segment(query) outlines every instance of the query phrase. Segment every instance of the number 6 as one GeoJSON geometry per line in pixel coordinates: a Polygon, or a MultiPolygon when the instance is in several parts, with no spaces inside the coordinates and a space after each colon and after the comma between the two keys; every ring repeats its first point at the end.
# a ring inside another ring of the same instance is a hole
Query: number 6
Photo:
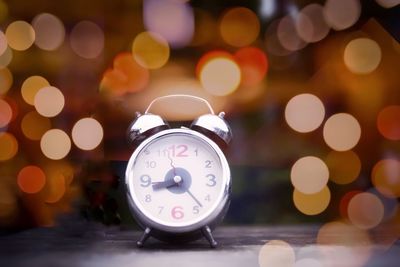
{"type": "Polygon", "coordinates": [[[174,219],[182,219],[184,217],[183,208],[180,206],[176,206],[171,210],[171,214],[174,219]]]}

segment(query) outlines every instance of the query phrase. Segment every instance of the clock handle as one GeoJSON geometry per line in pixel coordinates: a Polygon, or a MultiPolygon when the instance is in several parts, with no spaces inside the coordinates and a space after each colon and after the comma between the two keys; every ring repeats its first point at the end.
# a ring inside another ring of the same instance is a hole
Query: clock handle
{"type": "Polygon", "coordinates": [[[145,114],[149,113],[150,109],[152,108],[153,104],[159,101],[171,98],[187,98],[201,102],[205,104],[209,110],[211,114],[215,114],[215,113],[209,102],[205,99],[197,96],[181,94],[176,94],[172,95],[168,95],[162,96],[156,98],[150,103],[145,112],[145,114]]]}

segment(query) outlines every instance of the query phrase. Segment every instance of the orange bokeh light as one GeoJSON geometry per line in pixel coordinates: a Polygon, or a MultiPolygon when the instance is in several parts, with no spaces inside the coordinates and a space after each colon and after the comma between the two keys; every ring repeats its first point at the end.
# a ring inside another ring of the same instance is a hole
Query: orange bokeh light
{"type": "Polygon", "coordinates": [[[388,197],[400,197],[400,161],[397,159],[384,159],[376,163],[372,171],[372,182],[373,184],[379,192],[388,197]]]}
{"type": "Polygon", "coordinates": [[[234,56],[228,52],[227,51],[219,50],[214,50],[206,53],[200,58],[196,66],[196,71],[195,69],[196,75],[197,77],[201,77],[200,76],[201,71],[206,64],[211,60],[212,60],[216,58],[225,58],[234,60],[234,56]]]}
{"type": "Polygon", "coordinates": [[[46,181],[46,177],[44,172],[43,171],[43,170],[38,167],[33,165],[31,165],[24,167],[19,173],[17,178],[17,182],[20,189],[22,191],[26,193],[32,194],[37,193],[41,190],[42,190],[45,185],[46,181]]]}
{"type": "Polygon", "coordinates": [[[398,105],[394,105],[386,107],[379,112],[377,120],[377,127],[380,133],[386,138],[392,140],[400,140],[400,106],[398,105]]]}
{"type": "Polygon", "coordinates": [[[18,150],[18,143],[16,139],[12,134],[5,132],[0,132],[0,161],[4,161],[8,160],[12,158],[17,154],[18,150]]]}
{"type": "Polygon", "coordinates": [[[261,49],[254,47],[245,47],[238,50],[234,55],[236,61],[239,65],[242,75],[241,84],[245,86],[251,86],[256,85],[261,82],[264,78],[267,72],[268,68],[268,61],[265,53],[261,49]]]}
{"type": "Polygon", "coordinates": [[[13,112],[12,114],[12,109],[8,103],[5,100],[1,99],[0,100],[0,128],[2,128],[8,125],[10,122],[12,118],[13,112]]]}
{"type": "Polygon", "coordinates": [[[149,71],[138,64],[134,59],[131,53],[126,52],[120,54],[115,57],[113,64],[113,68],[106,71],[101,82],[100,89],[101,90],[111,93],[117,96],[123,95],[129,92],[137,92],[142,90],[148,85],[150,76],[149,71]]]}

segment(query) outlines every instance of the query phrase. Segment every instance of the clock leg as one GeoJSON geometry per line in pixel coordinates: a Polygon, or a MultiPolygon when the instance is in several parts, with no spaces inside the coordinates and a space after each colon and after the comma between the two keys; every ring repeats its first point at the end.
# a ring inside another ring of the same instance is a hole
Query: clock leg
{"type": "Polygon", "coordinates": [[[139,247],[143,247],[144,244],[146,240],[150,237],[151,229],[147,227],[144,231],[142,236],[141,237],[137,242],[137,246],[139,247]]]}
{"type": "Polygon", "coordinates": [[[210,245],[212,248],[216,248],[218,244],[213,237],[212,234],[211,230],[209,226],[206,226],[202,228],[202,232],[203,234],[210,244],[210,245]]]}

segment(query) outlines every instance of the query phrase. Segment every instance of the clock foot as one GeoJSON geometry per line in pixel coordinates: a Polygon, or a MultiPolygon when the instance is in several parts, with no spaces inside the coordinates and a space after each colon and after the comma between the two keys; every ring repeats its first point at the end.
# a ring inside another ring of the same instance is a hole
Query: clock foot
{"type": "Polygon", "coordinates": [[[143,247],[144,244],[146,240],[150,237],[151,229],[147,227],[144,231],[142,236],[141,237],[137,242],[138,243],[136,243],[138,247],[143,247]]]}
{"type": "Polygon", "coordinates": [[[206,226],[202,228],[202,232],[203,234],[210,244],[210,245],[212,248],[216,248],[218,244],[213,237],[212,234],[211,230],[209,226],[206,226]]]}

